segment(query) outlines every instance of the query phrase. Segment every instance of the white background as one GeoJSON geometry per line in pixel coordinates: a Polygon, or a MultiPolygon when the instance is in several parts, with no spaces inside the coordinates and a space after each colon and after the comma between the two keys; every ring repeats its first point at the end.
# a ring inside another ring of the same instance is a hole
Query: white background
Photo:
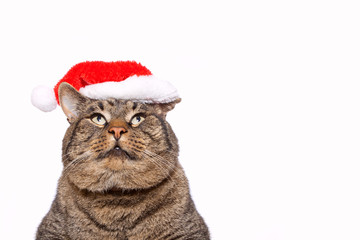
{"type": "Polygon", "coordinates": [[[183,100],[168,117],[179,139],[181,150],[180,160],[189,179],[193,198],[199,211],[206,221],[214,239],[279,240],[360,239],[360,67],[360,12],[359,1],[333,0],[269,1],[264,0],[234,1],[90,1],[24,1],[0,1],[0,96],[1,100],[0,239],[33,239],[38,225],[48,210],[55,194],[57,180],[61,173],[61,150],[62,138],[68,124],[60,108],[50,113],[43,113],[30,104],[31,89],[40,83],[52,87],[76,63],[87,60],[136,60],[149,68],[158,77],[169,80],[178,88],[183,100]]]}

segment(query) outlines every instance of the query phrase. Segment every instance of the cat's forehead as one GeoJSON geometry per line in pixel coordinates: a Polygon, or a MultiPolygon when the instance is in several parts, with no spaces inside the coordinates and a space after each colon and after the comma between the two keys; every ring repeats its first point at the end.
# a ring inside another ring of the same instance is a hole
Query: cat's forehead
{"type": "Polygon", "coordinates": [[[107,117],[109,118],[118,117],[125,117],[130,114],[135,114],[139,112],[146,111],[148,110],[148,106],[146,104],[130,100],[117,99],[109,98],[111,99],[99,100],[93,100],[86,108],[85,113],[88,114],[97,113],[101,113],[107,117]]]}

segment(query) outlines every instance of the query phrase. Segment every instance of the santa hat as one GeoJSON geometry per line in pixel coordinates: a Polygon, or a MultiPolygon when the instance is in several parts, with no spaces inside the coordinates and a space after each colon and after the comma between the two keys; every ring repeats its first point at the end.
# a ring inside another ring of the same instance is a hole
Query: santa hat
{"type": "Polygon", "coordinates": [[[132,61],[124,61],[110,62],[95,61],[91,62],[82,62],[72,67],[67,73],[56,85],[53,89],[45,86],[39,86],[34,89],[32,93],[31,100],[33,105],[43,111],[48,112],[54,110],[59,102],[58,93],[58,89],[61,83],[66,82],[71,85],[82,94],[93,99],[101,99],[114,98],[132,100],[147,103],[167,103],[176,100],[179,96],[175,87],[168,82],[154,77],[150,71],[139,63],[132,61]]]}

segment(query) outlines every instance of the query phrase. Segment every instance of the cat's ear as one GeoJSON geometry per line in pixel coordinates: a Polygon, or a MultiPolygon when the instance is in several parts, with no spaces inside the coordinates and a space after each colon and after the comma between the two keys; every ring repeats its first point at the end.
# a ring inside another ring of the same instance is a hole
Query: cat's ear
{"type": "Polygon", "coordinates": [[[60,84],[58,92],[60,105],[63,111],[67,117],[69,122],[71,123],[75,121],[75,120],[79,115],[81,111],[82,107],[86,103],[87,99],[87,98],[82,95],[73,87],[69,84],[65,82],[64,82],[60,84]]]}
{"type": "Polygon", "coordinates": [[[181,98],[179,98],[173,101],[168,103],[154,104],[153,103],[156,113],[164,117],[166,117],[166,114],[170,111],[175,108],[175,105],[181,102],[181,98]]]}

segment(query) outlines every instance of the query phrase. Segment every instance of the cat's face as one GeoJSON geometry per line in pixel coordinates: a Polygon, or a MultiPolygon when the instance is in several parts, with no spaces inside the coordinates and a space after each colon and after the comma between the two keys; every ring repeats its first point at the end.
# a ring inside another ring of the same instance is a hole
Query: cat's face
{"type": "Polygon", "coordinates": [[[68,84],[64,83],[59,87],[59,97],[62,109],[67,116],[70,124],[63,141],[63,160],[64,166],[63,177],[67,177],[71,182],[81,189],[85,189],[95,192],[102,192],[111,190],[140,189],[148,188],[158,184],[170,175],[177,163],[178,147],[176,138],[170,126],[165,119],[166,113],[173,108],[178,101],[167,104],[146,104],[125,100],[112,99],[102,100],[94,100],[83,96],[68,84]]]}

